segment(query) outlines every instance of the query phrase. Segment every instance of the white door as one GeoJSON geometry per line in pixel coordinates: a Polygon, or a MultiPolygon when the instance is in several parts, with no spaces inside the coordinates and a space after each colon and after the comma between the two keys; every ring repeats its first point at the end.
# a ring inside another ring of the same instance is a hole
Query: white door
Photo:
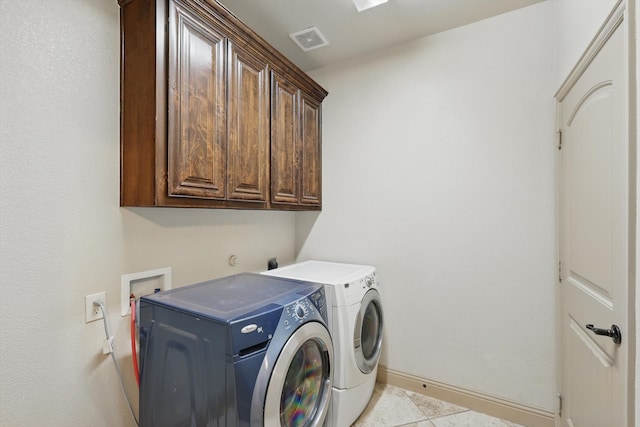
{"type": "Polygon", "coordinates": [[[558,94],[561,138],[560,165],[560,246],[561,286],[560,326],[560,391],[562,398],[560,425],[574,427],[632,427],[628,422],[628,360],[630,330],[628,320],[630,245],[634,240],[629,238],[630,224],[628,109],[624,5],[622,1],[558,94]],[[612,337],[595,334],[611,332],[616,328],[611,325],[619,326],[621,333],[621,343],[612,337]],[[602,329],[594,332],[587,325],[602,329]]]}

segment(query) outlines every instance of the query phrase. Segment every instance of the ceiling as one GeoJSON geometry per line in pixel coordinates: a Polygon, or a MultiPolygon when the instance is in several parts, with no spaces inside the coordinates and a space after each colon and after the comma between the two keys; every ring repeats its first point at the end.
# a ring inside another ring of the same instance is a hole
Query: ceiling
{"type": "Polygon", "coordinates": [[[303,70],[307,71],[390,46],[471,23],[537,3],[544,0],[391,0],[380,6],[358,13],[351,0],[218,0],[263,38],[303,70]],[[316,26],[329,42],[328,46],[304,52],[289,38],[289,34],[312,26],[316,26]]]}

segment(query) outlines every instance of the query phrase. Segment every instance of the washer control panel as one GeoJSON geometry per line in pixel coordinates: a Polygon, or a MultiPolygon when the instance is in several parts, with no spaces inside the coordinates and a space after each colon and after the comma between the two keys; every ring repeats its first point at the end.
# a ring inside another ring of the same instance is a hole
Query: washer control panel
{"type": "Polygon", "coordinates": [[[359,304],[362,300],[363,296],[370,290],[380,288],[380,283],[375,270],[374,270],[365,275],[363,275],[350,282],[345,283],[341,286],[336,287],[336,294],[333,302],[334,306],[350,306],[354,304],[359,304]]]}
{"type": "Polygon", "coordinates": [[[293,304],[290,305],[285,308],[285,313],[288,318],[292,321],[300,323],[307,319],[311,313],[312,315],[314,310],[312,305],[308,299],[302,299],[293,304]]]}
{"type": "Polygon", "coordinates": [[[379,286],[379,283],[376,274],[375,270],[374,272],[365,276],[360,279],[358,284],[364,289],[367,288],[375,287],[379,286]]]}
{"type": "Polygon", "coordinates": [[[375,271],[363,277],[358,280],[351,283],[345,283],[343,288],[347,289],[353,286],[363,289],[367,289],[373,287],[379,287],[379,282],[375,271]]]}
{"type": "Polygon", "coordinates": [[[326,296],[324,287],[317,291],[312,294],[309,298],[320,314],[325,321],[327,321],[327,313],[326,296]]]}
{"type": "Polygon", "coordinates": [[[376,285],[377,285],[377,280],[374,272],[372,274],[365,277],[365,282],[366,286],[370,288],[371,286],[376,285]]]}
{"type": "Polygon", "coordinates": [[[284,307],[282,322],[286,328],[294,325],[299,325],[312,318],[320,316],[326,321],[327,319],[327,312],[326,301],[323,287],[308,297],[299,300],[284,307]]]}

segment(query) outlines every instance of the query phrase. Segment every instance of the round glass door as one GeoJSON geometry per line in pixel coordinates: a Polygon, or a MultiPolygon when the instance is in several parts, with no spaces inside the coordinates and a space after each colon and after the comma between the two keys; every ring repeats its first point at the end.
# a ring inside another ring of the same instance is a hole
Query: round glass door
{"type": "Polygon", "coordinates": [[[265,426],[302,427],[321,427],[327,414],[332,384],[332,377],[333,349],[330,336],[326,328],[317,322],[310,322],[299,328],[289,339],[285,345],[275,365],[267,392],[265,404],[265,426]],[[277,409],[278,413],[273,412],[277,409]]]}
{"type": "Polygon", "coordinates": [[[303,344],[294,356],[285,379],[280,404],[280,417],[281,425],[286,427],[307,425],[317,411],[318,403],[324,385],[323,376],[324,372],[323,366],[327,364],[323,360],[323,353],[317,341],[309,340],[303,344]]]}
{"type": "Polygon", "coordinates": [[[376,290],[369,290],[365,295],[362,301],[356,324],[354,335],[354,344],[356,361],[359,368],[363,373],[367,374],[373,371],[378,362],[381,350],[383,321],[382,307],[379,295],[376,290]]]}

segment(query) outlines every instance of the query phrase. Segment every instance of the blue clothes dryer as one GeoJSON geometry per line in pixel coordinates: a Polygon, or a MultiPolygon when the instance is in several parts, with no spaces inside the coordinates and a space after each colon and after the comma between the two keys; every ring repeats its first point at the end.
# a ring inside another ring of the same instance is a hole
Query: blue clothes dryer
{"type": "Polygon", "coordinates": [[[163,292],[140,298],[140,425],[144,427],[215,426],[318,426],[322,426],[327,413],[333,381],[333,347],[327,325],[327,308],[323,285],[297,280],[244,273],[163,292]]]}

